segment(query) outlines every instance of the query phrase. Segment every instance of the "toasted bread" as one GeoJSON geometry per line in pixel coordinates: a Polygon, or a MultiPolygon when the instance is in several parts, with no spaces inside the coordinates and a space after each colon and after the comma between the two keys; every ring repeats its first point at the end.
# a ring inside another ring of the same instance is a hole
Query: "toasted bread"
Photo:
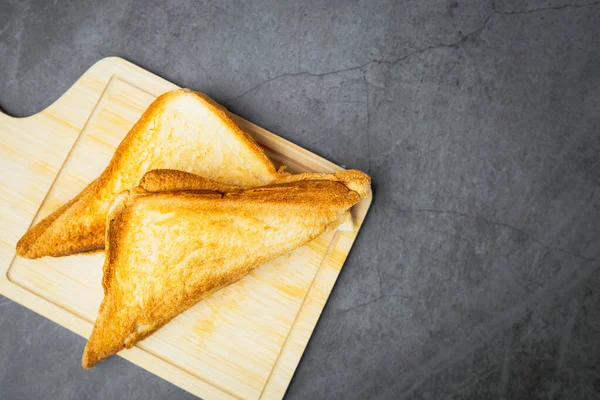
{"type": "MultiPolygon", "coordinates": [[[[147,172],[140,181],[139,186],[145,190],[150,192],[173,191],[206,190],[224,193],[232,192],[242,190],[239,186],[223,184],[199,175],[182,171],[167,169],[158,169],[147,172]]],[[[357,170],[344,170],[333,174],[321,173],[282,174],[268,185],[283,184],[301,181],[318,180],[324,180],[343,183],[351,190],[356,191],[362,197],[366,196],[370,188],[370,180],[369,176],[362,172],[357,170]]]]}
{"type": "Polygon", "coordinates": [[[267,184],[279,176],[274,166],[257,144],[231,120],[225,109],[203,94],[184,89],[165,93],[154,101],[122,141],[109,164],[99,177],[85,188],[80,194],[29,230],[17,243],[17,254],[24,257],[33,258],[50,255],[57,256],[103,248],[106,216],[109,206],[119,192],[136,186],[146,171],[158,168],[170,168],[199,174],[222,183],[250,187],[267,184]]]}
{"type": "MultiPolygon", "coordinates": [[[[286,182],[245,190],[238,188],[215,192],[213,183],[197,178],[193,191],[151,192],[138,187],[119,195],[108,214],[106,236],[106,258],[103,270],[104,297],[92,333],[84,351],[82,362],[83,368],[89,368],[107,357],[144,339],[178,315],[214,292],[242,278],[255,268],[304,244],[337,225],[340,216],[360,200],[360,193],[368,193],[370,181],[367,175],[356,171],[325,176],[300,175],[292,182],[286,182]]],[[[158,171],[146,176],[142,182],[148,189],[153,181],[155,190],[160,188],[162,179],[172,173],[158,171]]],[[[164,187],[169,190],[174,187],[163,179],[164,187]]],[[[193,175],[184,179],[196,179],[193,175]]]]}

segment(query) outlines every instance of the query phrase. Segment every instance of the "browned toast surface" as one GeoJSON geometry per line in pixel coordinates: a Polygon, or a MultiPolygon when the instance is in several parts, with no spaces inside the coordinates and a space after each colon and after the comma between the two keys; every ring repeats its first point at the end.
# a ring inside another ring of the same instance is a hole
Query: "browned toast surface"
{"type": "MultiPolygon", "coordinates": [[[[361,199],[359,193],[368,193],[370,180],[367,175],[357,172],[341,175],[346,183],[332,175],[325,179],[299,175],[293,182],[286,182],[245,190],[206,191],[213,184],[204,180],[195,180],[194,191],[164,192],[149,192],[139,187],[118,196],[109,214],[106,235],[106,258],[103,271],[104,298],[94,328],[83,355],[82,364],[86,369],[122,349],[131,347],[210,294],[240,279],[260,265],[304,244],[337,225],[340,216],[361,199]]],[[[162,179],[155,172],[146,182],[162,179]]]]}
{"type": "MultiPolygon", "coordinates": [[[[167,169],[158,169],[147,172],[140,181],[139,186],[148,192],[177,191],[204,190],[215,191],[223,193],[239,191],[243,189],[242,187],[233,185],[227,185],[199,175],[182,171],[167,169]]],[[[300,181],[314,181],[321,180],[344,183],[350,190],[356,191],[362,197],[366,196],[370,188],[370,177],[361,171],[355,170],[344,170],[333,174],[323,173],[281,174],[267,186],[279,185],[283,185],[300,181]]]]}
{"type": "Polygon", "coordinates": [[[88,250],[104,248],[105,220],[109,206],[119,192],[136,186],[146,172],[153,169],[167,168],[196,173],[224,184],[252,187],[267,184],[279,176],[272,163],[254,141],[234,123],[223,108],[203,94],[184,89],[164,93],[154,101],[122,141],[106,169],[75,198],[38,223],[23,236],[17,245],[17,254],[24,257],[59,256],[88,250]]]}

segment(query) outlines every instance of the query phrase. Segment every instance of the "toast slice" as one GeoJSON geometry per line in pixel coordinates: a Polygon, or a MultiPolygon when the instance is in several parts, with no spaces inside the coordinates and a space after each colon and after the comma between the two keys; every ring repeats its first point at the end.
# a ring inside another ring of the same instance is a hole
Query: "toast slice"
{"type": "Polygon", "coordinates": [[[254,141],[233,122],[224,109],[204,94],[184,89],[164,93],[153,102],[119,145],[110,163],[98,178],[87,186],[80,194],[34,226],[17,243],[17,254],[31,259],[46,256],[60,256],[78,252],[104,248],[105,219],[110,205],[118,193],[136,186],[146,171],[158,168],[170,168],[199,174],[222,183],[246,187],[252,187],[267,184],[278,176],[275,167],[254,141]]]}
{"type": "Polygon", "coordinates": [[[118,195],[108,216],[106,235],[106,258],[103,270],[104,297],[91,335],[83,353],[82,364],[84,368],[89,368],[107,357],[144,339],[178,315],[214,292],[242,278],[255,268],[308,242],[327,230],[335,228],[341,216],[362,198],[360,194],[369,192],[370,181],[367,175],[355,171],[330,175],[325,179],[304,179],[302,174],[295,181],[275,184],[247,190],[237,189],[225,192],[205,190],[211,183],[206,186],[198,184],[195,191],[151,192],[138,187],[118,195]],[[359,190],[350,190],[353,185],[359,190]]]}

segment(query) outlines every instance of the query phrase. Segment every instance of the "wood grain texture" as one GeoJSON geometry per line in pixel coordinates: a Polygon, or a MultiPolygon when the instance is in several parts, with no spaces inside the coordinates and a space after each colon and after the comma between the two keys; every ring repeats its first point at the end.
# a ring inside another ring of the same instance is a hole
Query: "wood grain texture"
{"type": "MultiPolygon", "coordinates": [[[[0,113],[0,162],[3,170],[0,214],[2,226],[0,233],[0,293],[85,337],[89,336],[102,297],[101,272],[104,253],[94,253],[54,259],[27,260],[15,256],[15,244],[31,224],[41,219],[75,195],[103,170],[116,147],[140,115],[156,96],[176,86],[122,59],[109,57],[96,63],[56,102],[38,114],[25,118],[13,118],[0,113]]],[[[357,233],[336,231],[324,234],[307,245],[264,265],[239,282],[217,293],[176,318],[152,336],[131,349],[119,353],[122,357],[203,398],[281,398],[284,394],[357,233]]],[[[238,117],[233,116],[236,122],[257,140],[277,164],[285,164],[294,172],[335,172],[342,168],[238,117]]],[[[354,223],[360,227],[371,201],[370,195],[353,208],[354,223]]]]}

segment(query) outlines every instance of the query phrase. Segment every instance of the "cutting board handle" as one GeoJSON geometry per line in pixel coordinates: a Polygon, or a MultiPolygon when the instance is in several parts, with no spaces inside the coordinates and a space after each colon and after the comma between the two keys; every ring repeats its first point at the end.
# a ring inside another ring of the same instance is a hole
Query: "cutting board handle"
{"type": "Polygon", "coordinates": [[[2,191],[0,198],[0,278],[3,273],[2,267],[8,267],[14,255],[14,248],[17,241],[30,225],[51,186],[97,104],[105,93],[107,86],[112,79],[124,79],[130,84],[157,96],[176,87],[176,86],[118,57],[109,57],[97,61],[69,88],[56,101],[33,115],[22,117],[17,117],[10,115],[0,107],[0,171],[0,184],[2,191]]]}

